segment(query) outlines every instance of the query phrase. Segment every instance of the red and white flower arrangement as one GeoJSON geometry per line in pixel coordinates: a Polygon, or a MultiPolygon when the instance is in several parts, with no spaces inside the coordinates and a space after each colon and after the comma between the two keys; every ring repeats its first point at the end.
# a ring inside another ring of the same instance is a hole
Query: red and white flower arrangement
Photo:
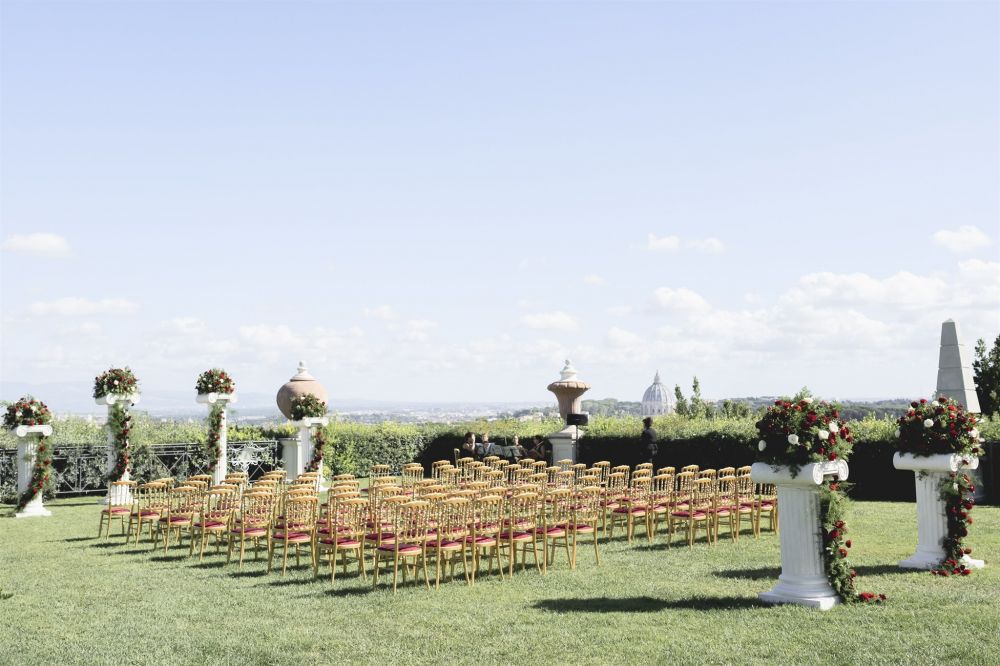
{"type": "MultiPolygon", "coordinates": [[[[52,451],[45,435],[39,437],[36,452],[36,456],[31,478],[25,491],[18,497],[15,511],[20,512],[45,489],[51,479],[52,451]]],[[[41,426],[51,424],[52,416],[50,410],[44,403],[30,396],[25,396],[7,407],[3,420],[4,428],[15,429],[20,426],[41,426]]]]}
{"type": "MultiPolygon", "coordinates": [[[[217,466],[221,451],[221,431],[225,408],[225,404],[220,402],[214,402],[209,407],[207,442],[208,464],[208,471],[213,473],[217,466]]],[[[217,368],[212,368],[201,373],[196,382],[196,390],[198,394],[207,394],[212,393],[230,395],[235,393],[235,383],[231,376],[224,370],[217,368]]]]}
{"type": "MultiPolygon", "coordinates": [[[[294,397],[291,402],[291,416],[293,421],[300,421],[306,418],[321,418],[327,414],[327,404],[312,393],[307,393],[302,395],[294,397]]],[[[313,453],[312,458],[306,467],[306,471],[317,471],[322,463],[325,450],[328,443],[324,429],[320,426],[313,434],[313,453]]]]}
{"type": "Polygon", "coordinates": [[[93,398],[98,399],[110,395],[129,395],[138,392],[138,380],[128,366],[121,368],[112,368],[94,378],[93,398]]]}
{"type": "Polygon", "coordinates": [[[210,393],[225,394],[231,394],[235,392],[235,383],[231,376],[224,370],[216,368],[212,368],[201,373],[198,378],[196,384],[196,390],[198,394],[206,394],[210,393]]]}

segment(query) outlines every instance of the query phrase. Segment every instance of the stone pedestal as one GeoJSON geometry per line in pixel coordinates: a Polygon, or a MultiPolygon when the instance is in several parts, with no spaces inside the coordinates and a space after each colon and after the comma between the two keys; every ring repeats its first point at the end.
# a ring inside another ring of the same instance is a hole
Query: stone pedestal
{"type": "MultiPolygon", "coordinates": [[[[950,473],[976,469],[980,463],[977,457],[962,457],[957,454],[940,454],[928,456],[916,456],[905,453],[896,453],[893,462],[895,469],[915,471],[918,541],[916,551],[911,557],[900,562],[900,568],[921,569],[936,569],[945,557],[943,541],[947,534],[946,504],[940,497],[940,483],[949,477],[950,473]]],[[[961,560],[967,568],[984,568],[984,561],[973,559],[966,555],[961,560]]]]}
{"type": "Polygon", "coordinates": [[[827,579],[822,551],[823,546],[820,519],[819,487],[827,475],[835,475],[842,480],[847,480],[849,469],[845,461],[805,464],[794,477],[787,467],[756,462],[752,467],[752,477],[755,482],[775,484],[780,512],[780,536],[782,571],[777,585],[769,591],[758,595],[766,603],[792,603],[825,610],[839,603],[840,599],[827,579]]]}
{"type": "Polygon", "coordinates": [[[575,426],[566,426],[565,428],[555,433],[550,434],[547,438],[550,442],[552,446],[552,462],[564,459],[571,459],[575,465],[577,461],[577,444],[580,438],[584,434],[575,426]]]}
{"type": "MultiPolygon", "coordinates": [[[[37,448],[40,438],[51,436],[53,430],[50,425],[32,426],[22,426],[13,429],[13,433],[18,437],[17,458],[17,494],[18,500],[28,488],[31,482],[37,458],[37,448]]],[[[15,518],[20,518],[40,516],[47,517],[53,514],[43,506],[43,493],[39,492],[21,511],[15,513],[15,518]]]]}
{"type": "MultiPolygon", "coordinates": [[[[325,427],[328,423],[328,417],[310,417],[290,422],[299,429],[298,439],[284,440],[283,451],[283,458],[288,479],[291,480],[302,474],[312,458],[314,451],[314,444],[311,430],[315,427],[325,427]]],[[[321,492],[329,489],[323,474],[322,460],[317,471],[319,472],[317,489],[321,492]]]]}
{"type": "MultiPolygon", "coordinates": [[[[122,404],[127,408],[139,402],[141,394],[109,394],[95,400],[96,404],[107,406],[107,423],[106,427],[108,431],[108,454],[107,473],[110,474],[114,467],[116,458],[114,435],[110,425],[112,411],[115,404],[122,404]]],[[[127,488],[122,488],[116,491],[116,497],[107,496],[98,500],[98,503],[105,504],[112,503],[116,505],[130,504],[132,500],[131,491],[127,488]]],[[[125,481],[131,480],[130,470],[126,469],[120,480],[125,481]]]]}
{"type": "Polygon", "coordinates": [[[237,394],[218,393],[213,392],[206,394],[196,394],[196,402],[209,405],[210,411],[212,406],[222,404],[222,410],[219,437],[219,455],[213,475],[214,484],[220,484],[224,480],[228,470],[227,441],[227,415],[225,407],[227,403],[231,404],[237,402],[237,394]]]}

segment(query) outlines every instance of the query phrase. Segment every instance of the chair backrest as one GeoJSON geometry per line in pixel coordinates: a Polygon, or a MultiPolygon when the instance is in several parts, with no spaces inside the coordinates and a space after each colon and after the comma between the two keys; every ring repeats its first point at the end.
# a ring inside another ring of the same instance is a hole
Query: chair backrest
{"type": "Polygon", "coordinates": [[[673,477],[676,473],[676,467],[672,466],[661,467],[658,471],[657,469],[657,474],[669,474],[673,477]]]}
{"type": "Polygon", "coordinates": [[[297,497],[289,497],[286,501],[284,508],[284,516],[285,532],[308,532],[314,530],[318,505],[318,498],[314,496],[299,496],[297,497]]]}
{"type": "Polygon", "coordinates": [[[604,460],[593,463],[595,464],[592,466],[601,470],[601,482],[603,486],[607,484],[608,477],[611,471],[611,462],[604,460]]]}
{"type": "Polygon", "coordinates": [[[736,475],[739,477],[747,476],[751,476],[752,466],[749,465],[745,466],[741,466],[736,469],[736,475]]]}
{"type": "Polygon", "coordinates": [[[527,457],[521,459],[518,463],[521,467],[526,468],[533,468],[536,461],[532,458],[527,457]]]}
{"type": "Polygon", "coordinates": [[[713,480],[708,478],[702,478],[694,480],[692,488],[691,498],[689,502],[689,511],[693,511],[697,510],[704,511],[712,510],[715,500],[715,492],[713,488],[713,480]]]}
{"type": "Polygon", "coordinates": [[[534,527],[537,517],[540,496],[533,492],[517,492],[510,497],[507,506],[508,511],[506,524],[508,537],[512,538],[514,533],[528,531],[534,527]]]}
{"type": "Polygon", "coordinates": [[[422,466],[418,464],[414,465],[409,464],[403,467],[401,482],[404,487],[412,487],[417,482],[424,479],[424,470],[422,466]]]}
{"type": "Polygon", "coordinates": [[[628,465],[619,465],[611,468],[610,472],[613,474],[616,473],[620,473],[625,475],[625,482],[627,486],[628,481],[630,474],[630,469],[628,465]]]}
{"type": "Polygon", "coordinates": [[[574,474],[576,484],[579,484],[580,479],[587,474],[588,468],[586,464],[582,463],[579,463],[571,465],[570,469],[574,474]]]}
{"type": "Polygon", "coordinates": [[[696,473],[692,471],[683,471],[676,476],[675,489],[675,493],[678,501],[685,501],[689,500],[693,485],[696,477],[696,473]]]}
{"type": "Polygon", "coordinates": [[[504,516],[504,499],[497,495],[485,495],[476,499],[473,503],[473,520],[470,526],[470,531],[473,536],[498,534],[501,529],[504,516]]]}
{"type": "Polygon", "coordinates": [[[568,471],[574,462],[570,459],[559,459],[555,464],[559,467],[561,471],[568,471]]]}
{"type": "Polygon", "coordinates": [[[607,494],[609,498],[616,499],[624,494],[627,486],[627,474],[624,472],[611,472],[608,477],[606,488],[607,488],[607,494]]]}
{"type": "Polygon", "coordinates": [[[431,517],[431,504],[421,500],[412,500],[396,506],[393,522],[393,529],[395,536],[395,547],[397,551],[404,545],[418,545],[425,548],[431,517]]]}
{"type": "Polygon", "coordinates": [[[603,492],[601,487],[596,485],[578,487],[571,505],[571,519],[574,527],[585,525],[595,527],[602,511],[603,492]]]}
{"type": "Polygon", "coordinates": [[[715,504],[716,508],[734,508],[739,506],[739,499],[737,479],[734,475],[727,475],[718,478],[715,488],[715,504]]]}
{"type": "Polygon", "coordinates": [[[203,520],[210,520],[222,522],[229,524],[234,515],[240,508],[238,492],[231,488],[215,486],[205,494],[202,514],[203,520]]]}
{"type": "Polygon", "coordinates": [[[562,471],[562,468],[556,465],[545,467],[545,471],[547,475],[547,481],[550,485],[554,485],[557,479],[557,475],[562,471]]]}
{"type": "Polygon", "coordinates": [[[193,486],[186,485],[173,488],[169,491],[165,516],[168,522],[171,517],[181,517],[194,518],[202,509],[204,492],[193,486]]]}
{"type": "Polygon", "coordinates": [[[174,477],[164,477],[158,478],[153,480],[152,482],[157,483],[162,483],[166,485],[168,489],[173,487],[176,485],[174,477]]]}
{"type": "Polygon", "coordinates": [[[332,518],[331,528],[335,531],[331,532],[339,537],[358,537],[365,534],[368,515],[368,503],[366,499],[358,497],[339,499],[336,506],[336,512],[332,518]]]}
{"type": "Polygon", "coordinates": [[[682,472],[692,472],[697,473],[700,469],[698,465],[687,465],[682,467],[682,472]]]}
{"type": "Polygon", "coordinates": [[[650,496],[650,502],[660,506],[669,506],[672,500],[674,491],[674,482],[673,475],[669,474],[658,474],[651,479],[650,496]]]}
{"type": "Polygon", "coordinates": [[[718,477],[731,476],[735,476],[736,472],[735,467],[730,466],[728,467],[719,468],[718,473],[718,477]]]}
{"type": "Polygon", "coordinates": [[[650,498],[651,482],[651,477],[647,476],[641,476],[637,477],[633,477],[628,493],[630,504],[642,506],[648,504],[650,498]]]}
{"type": "Polygon", "coordinates": [[[346,473],[334,475],[331,479],[332,482],[350,481],[356,480],[356,476],[354,474],[346,473]]]}
{"type": "Polygon", "coordinates": [[[166,507],[168,488],[167,484],[160,482],[150,482],[137,486],[134,493],[135,504],[139,510],[160,509],[166,507]]]}
{"type": "Polygon", "coordinates": [[[645,462],[636,465],[635,469],[636,471],[643,470],[649,470],[651,473],[653,470],[653,463],[649,462],[645,462]]]}
{"type": "Polygon", "coordinates": [[[543,525],[548,526],[562,525],[567,523],[571,519],[572,491],[568,488],[551,488],[546,491],[540,510],[543,525]]]}
{"type": "Polygon", "coordinates": [[[243,532],[248,529],[268,527],[273,517],[275,509],[275,499],[273,495],[265,493],[248,492],[242,496],[240,514],[241,518],[240,525],[243,532]]]}
{"type": "Polygon", "coordinates": [[[468,533],[469,526],[472,521],[471,515],[472,501],[467,497],[453,497],[444,500],[437,504],[435,514],[436,518],[436,538],[437,542],[462,540],[468,533]]]}
{"type": "Polygon", "coordinates": [[[555,487],[568,488],[573,488],[576,482],[576,475],[574,471],[570,470],[564,470],[555,474],[555,487]]]}
{"type": "Polygon", "coordinates": [[[441,475],[441,479],[448,487],[457,488],[461,481],[462,474],[462,470],[456,467],[454,468],[447,468],[442,470],[441,475]]]}

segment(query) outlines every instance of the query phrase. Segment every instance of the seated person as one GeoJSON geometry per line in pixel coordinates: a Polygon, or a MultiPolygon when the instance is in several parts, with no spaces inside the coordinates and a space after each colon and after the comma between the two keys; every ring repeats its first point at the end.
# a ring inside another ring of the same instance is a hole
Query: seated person
{"type": "Polygon", "coordinates": [[[514,435],[511,447],[511,454],[510,459],[515,462],[522,458],[527,457],[527,451],[520,443],[518,435],[514,435]]]}
{"type": "Polygon", "coordinates": [[[471,432],[467,432],[465,435],[464,440],[461,446],[462,455],[468,457],[475,457],[477,453],[477,446],[475,440],[475,435],[471,432]]]}
{"type": "Polygon", "coordinates": [[[541,435],[534,435],[532,443],[532,448],[527,451],[527,456],[536,460],[542,460],[547,461],[549,454],[548,446],[544,439],[541,435]]]}
{"type": "Polygon", "coordinates": [[[493,450],[494,444],[490,441],[488,432],[485,432],[482,436],[482,441],[479,447],[479,452],[483,457],[493,455],[493,450]]]}

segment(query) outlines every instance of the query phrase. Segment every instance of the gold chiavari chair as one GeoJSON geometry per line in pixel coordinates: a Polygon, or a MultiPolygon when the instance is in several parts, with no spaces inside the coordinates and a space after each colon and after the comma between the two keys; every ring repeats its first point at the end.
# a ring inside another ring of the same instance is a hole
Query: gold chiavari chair
{"type": "Polygon", "coordinates": [[[364,538],[368,513],[368,502],[365,498],[356,497],[335,498],[334,505],[328,512],[330,519],[326,536],[318,535],[316,542],[316,554],[314,558],[314,576],[319,577],[319,557],[322,552],[328,554],[332,585],[335,580],[337,559],[339,555],[346,575],[348,563],[348,555],[353,555],[357,562],[359,573],[363,580],[367,580],[364,551],[364,538]]]}
{"type": "MultiPolygon", "coordinates": [[[[653,540],[657,536],[659,522],[661,518],[667,518],[667,514],[673,509],[674,479],[670,473],[661,473],[653,477],[651,481],[649,503],[647,514],[647,530],[653,540]]],[[[670,546],[669,533],[667,542],[670,546]]]]}
{"type": "Polygon", "coordinates": [[[572,565],[572,557],[569,542],[569,526],[572,496],[571,490],[567,488],[546,488],[540,502],[535,532],[536,540],[542,540],[543,564],[543,574],[547,572],[548,566],[553,563],[556,549],[560,541],[564,545],[568,563],[572,565]]]}
{"type": "Polygon", "coordinates": [[[381,489],[380,494],[370,502],[369,532],[365,535],[366,543],[376,549],[384,545],[393,543],[396,539],[395,527],[393,521],[397,507],[411,500],[403,493],[401,488],[392,486],[381,489]]]}
{"type": "Polygon", "coordinates": [[[568,471],[574,462],[570,459],[561,459],[555,462],[555,466],[559,467],[560,471],[568,471]]]}
{"type": "Polygon", "coordinates": [[[768,517],[768,527],[773,533],[778,533],[780,529],[778,511],[778,500],[776,490],[774,484],[757,484],[756,495],[754,502],[755,514],[756,534],[759,535],[761,531],[761,517],[766,514],[768,517]]]}
{"type": "Polygon", "coordinates": [[[447,461],[436,461],[432,463],[431,472],[431,479],[440,479],[441,475],[441,472],[443,469],[452,467],[452,464],[447,461]]]}
{"type": "Polygon", "coordinates": [[[222,537],[228,533],[232,526],[233,516],[239,508],[239,495],[233,488],[225,487],[216,487],[206,493],[200,514],[196,516],[191,528],[191,539],[189,555],[193,554],[196,537],[200,536],[200,550],[199,561],[203,560],[206,541],[210,534],[215,536],[217,554],[221,548],[222,537]]]}
{"type": "Polygon", "coordinates": [[[502,497],[495,495],[483,495],[474,500],[472,506],[473,515],[465,541],[466,548],[471,556],[472,568],[470,584],[474,585],[479,569],[479,565],[484,551],[488,552],[487,572],[491,571],[494,558],[496,558],[497,568],[502,580],[503,574],[499,550],[499,536],[502,529],[502,522],[504,518],[504,501],[502,497]]]}
{"type": "Polygon", "coordinates": [[[626,496],[627,488],[627,475],[623,472],[613,472],[609,474],[606,485],[604,489],[604,503],[602,519],[602,532],[606,535],[608,532],[608,518],[612,512],[621,506],[622,499],[626,496]]]}
{"type": "Polygon", "coordinates": [[[456,489],[460,486],[462,475],[462,470],[456,467],[443,469],[441,472],[441,481],[449,488],[456,489]]]}
{"type": "Polygon", "coordinates": [[[675,490],[674,509],[685,510],[690,501],[694,482],[696,479],[696,473],[692,471],[683,471],[675,477],[675,490]]]}
{"type": "Polygon", "coordinates": [[[647,520],[647,516],[651,478],[643,475],[633,478],[631,486],[628,488],[627,495],[620,500],[620,506],[611,512],[611,522],[609,528],[609,539],[613,538],[613,534],[616,523],[623,522],[626,529],[627,543],[632,543],[636,525],[642,525],[646,528],[648,541],[652,539],[647,520]]]}
{"type": "Polygon", "coordinates": [[[430,503],[418,500],[406,502],[395,507],[393,522],[396,537],[391,544],[384,543],[376,548],[374,558],[374,569],[373,584],[377,586],[378,582],[380,558],[391,558],[393,562],[393,592],[396,593],[400,561],[403,561],[403,578],[406,583],[407,565],[412,562],[415,570],[419,565],[424,573],[425,583],[429,590],[429,579],[427,569],[428,526],[430,515],[430,503]]]}
{"type": "Polygon", "coordinates": [[[310,558],[310,565],[315,569],[315,553],[314,546],[318,498],[314,496],[291,496],[286,499],[282,524],[273,526],[269,541],[268,566],[267,572],[271,572],[275,548],[282,548],[282,575],[286,574],[289,549],[295,548],[296,566],[300,565],[301,548],[305,548],[310,558]]]}
{"type": "Polygon", "coordinates": [[[536,461],[532,464],[532,468],[536,474],[537,473],[545,472],[548,465],[547,461],[542,460],[538,460],[540,461],[536,461]]]}
{"type": "Polygon", "coordinates": [[[169,546],[170,536],[173,531],[177,530],[178,545],[182,545],[183,532],[186,531],[193,540],[192,528],[194,520],[200,511],[204,492],[198,488],[186,485],[173,488],[168,492],[166,509],[161,515],[157,523],[156,539],[153,544],[154,549],[162,532],[164,553],[166,553],[169,546]]]}
{"type": "Polygon", "coordinates": [[[699,473],[699,465],[687,465],[682,467],[682,472],[691,472],[695,474],[699,473]]]}
{"type": "Polygon", "coordinates": [[[507,504],[508,511],[500,537],[501,548],[506,548],[508,555],[509,576],[513,577],[514,569],[516,564],[518,548],[521,553],[521,571],[526,568],[527,547],[531,546],[534,562],[539,572],[541,572],[541,566],[538,559],[537,542],[534,533],[538,513],[539,495],[531,492],[520,492],[511,496],[507,504]]]}
{"type": "Polygon", "coordinates": [[[204,483],[206,488],[212,485],[214,481],[214,478],[212,474],[199,474],[190,476],[185,482],[184,485],[199,487],[196,483],[204,483]]]}
{"type": "Polygon", "coordinates": [[[630,481],[631,468],[627,465],[618,465],[610,468],[610,474],[624,474],[625,480],[625,485],[628,486],[630,481]]]}
{"type": "Polygon", "coordinates": [[[675,524],[683,525],[686,529],[689,548],[693,546],[698,527],[701,526],[705,529],[707,541],[712,544],[711,530],[714,493],[711,488],[711,480],[707,478],[695,480],[692,485],[690,495],[684,509],[676,507],[669,515],[669,532],[671,536],[676,532],[675,524]]]}
{"type": "Polygon", "coordinates": [[[575,486],[576,478],[575,472],[571,470],[556,472],[553,486],[560,488],[569,488],[571,489],[575,486]]]}
{"type": "Polygon", "coordinates": [[[99,539],[106,523],[107,527],[105,538],[109,538],[112,520],[117,520],[121,523],[121,535],[126,536],[126,521],[130,516],[133,510],[132,491],[138,484],[133,481],[116,481],[109,484],[108,493],[108,504],[101,509],[98,535],[99,539]]]}
{"type": "Polygon", "coordinates": [[[528,469],[532,469],[537,461],[530,457],[526,457],[517,462],[520,467],[528,469]]]}
{"type": "Polygon", "coordinates": [[[736,476],[736,487],[737,501],[739,508],[737,519],[737,536],[738,538],[742,530],[744,518],[748,522],[752,533],[755,538],[759,537],[755,517],[756,511],[754,507],[754,482],[748,474],[747,476],[736,476]]]}
{"type": "Polygon", "coordinates": [[[369,468],[368,475],[369,478],[373,478],[383,476],[391,476],[391,466],[387,464],[371,464],[369,468]]]}
{"type": "Polygon", "coordinates": [[[723,467],[719,469],[717,474],[720,479],[726,476],[736,476],[736,471],[735,467],[729,466],[727,467],[723,467]]]}
{"type": "Polygon", "coordinates": [[[404,488],[411,488],[419,481],[424,480],[424,470],[422,465],[414,463],[412,464],[403,465],[402,471],[401,484],[404,488]]]}
{"type": "Polygon", "coordinates": [[[594,463],[593,467],[600,469],[601,483],[602,487],[607,485],[608,478],[611,472],[611,465],[609,461],[603,460],[605,461],[599,461],[594,463]]]}
{"type": "Polygon", "coordinates": [[[443,568],[448,567],[450,571],[450,579],[454,580],[455,565],[461,560],[466,583],[471,584],[470,568],[464,541],[469,534],[469,526],[473,521],[471,510],[473,502],[467,497],[451,497],[438,502],[433,512],[436,525],[431,538],[428,542],[428,547],[435,556],[436,579],[435,588],[439,588],[443,568]]]}
{"type": "Polygon", "coordinates": [[[255,561],[257,560],[260,547],[260,540],[264,540],[265,549],[269,550],[269,535],[275,511],[276,497],[273,493],[265,492],[247,492],[242,497],[239,517],[230,532],[227,562],[231,561],[232,553],[237,541],[239,542],[239,570],[242,568],[247,540],[252,541],[255,561]]]}
{"type": "Polygon", "coordinates": [[[742,507],[739,499],[737,479],[734,475],[727,475],[719,478],[715,489],[712,515],[713,521],[712,529],[714,541],[718,541],[720,525],[724,519],[728,523],[731,539],[735,542],[739,537],[738,527],[740,520],[741,513],[745,511],[748,516],[752,516],[752,507],[742,507]]]}
{"type": "Polygon", "coordinates": [[[584,486],[577,490],[572,500],[570,516],[569,529],[572,538],[571,551],[571,568],[575,568],[577,561],[577,548],[580,537],[589,535],[593,544],[595,555],[595,564],[600,565],[597,534],[599,517],[602,512],[603,495],[600,486],[584,486]]]}
{"type": "Polygon", "coordinates": [[[635,470],[637,472],[641,470],[647,470],[651,477],[654,467],[653,463],[649,462],[644,462],[646,463],[641,463],[636,465],[635,470]]]}
{"type": "Polygon", "coordinates": [[[736,476],[738,477],[751,476],[752,466],[748,465],[746,466],[741,466],[736,469],[736,476]]]}
{"type": "Polygon", "coordinates": [[[673,477],[676,473],[676,468],[673,466],[667,466],[661,468],[657,471],[657,475],[665,474],[669,474],[673,477]]]}
{"type": "Polygon", "coordinates": [[[133,532],[133,524],[136,530],[134,543],[138,544],[144,522],[148,527],[149,536],[152,541],[154,534],[154,527],[160,516],[166,507],[167,484],[163,483],[152,482],[138,485],[133,494],[134,502],[129,518],[128,529],[126,536],[126,543],[133,532]]]}
{"type": "Polygon", "coordinates": [[[555,486],[557,478],[557,476],[562,470],[559,466],[555,465],[545,467],[545,471],[547,475],[547,484],[551,486],[555,486]]]}
{"type": "Polygon", "coordinates": [[[579,485],[581,478],[587,474],[588,468],[586,464],[578,463],[571,465],[570,470],[574,475],[574,485],[579,485]]]}

